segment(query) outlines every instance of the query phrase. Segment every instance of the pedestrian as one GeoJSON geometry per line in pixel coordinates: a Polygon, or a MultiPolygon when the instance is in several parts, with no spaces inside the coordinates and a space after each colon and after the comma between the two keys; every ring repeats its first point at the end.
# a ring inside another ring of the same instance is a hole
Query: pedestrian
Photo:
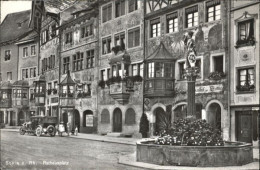
{"type": "Polygon", "coordinates": [[[67,122],[67,131],[68,137],[70,132],[71,131],[70,128],[70,124],[71,123],[67,122]]]}

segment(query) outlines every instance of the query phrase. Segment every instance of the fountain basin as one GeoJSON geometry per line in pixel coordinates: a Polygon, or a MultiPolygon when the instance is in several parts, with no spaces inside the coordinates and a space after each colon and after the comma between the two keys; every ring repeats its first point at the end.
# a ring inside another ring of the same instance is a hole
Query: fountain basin
{"type": "Polygon", "coordinates": [[[209,167],[232,166],[239,166],[253,162],[253,150],[252,145],[248,143],[238,142],[225,142],[225,146],[180,146],[162,145],[158,145],[154,144],[154,140],[143,140],[138,142],[137,143],[137,148],[136,157],[138,162],[142,162],[155,164],[160,165],[188,166],[197,167],[209,167]]]}

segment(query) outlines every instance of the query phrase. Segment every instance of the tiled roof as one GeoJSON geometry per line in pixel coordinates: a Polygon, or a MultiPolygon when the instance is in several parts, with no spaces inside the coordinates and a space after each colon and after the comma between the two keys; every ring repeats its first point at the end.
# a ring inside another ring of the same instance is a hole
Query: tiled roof
{"type": "Polygon", "coordinates": [[[18,41],[20,42],[24,42],[30,40],[34,40],[38,35],[36,31],[33,31],[31,32],[27,35],[18,41]]]}
{"type": "Polygon", "coordinates": [[[30,10],[26,10],[21,12],[11,13],[6,16],[4,20],[0,26],[0,33],[1,31],[0,38],[0,44],[7,42],[13,41],[17,39],[26,33],[30,31],[29,26],[30,14],[30,10]],[[20,23],[20,28],[19,26],[20,23]]]}

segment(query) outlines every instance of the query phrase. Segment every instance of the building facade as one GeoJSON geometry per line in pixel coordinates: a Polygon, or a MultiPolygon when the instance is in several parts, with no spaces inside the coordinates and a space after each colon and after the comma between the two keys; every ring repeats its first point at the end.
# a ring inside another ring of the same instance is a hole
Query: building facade
{"type": "Polygon", "coordinates": [[[76,126],[80,133],[97,133],[97,92],[98,70],[98,56],[99,52],[98,39],[98,10],[96,2],[90,3],[86,1],[82,1],[65,10],[61,14],[61,25],[60,29],[61,33],[61,54],[60,59],[61,63],[60,68],[60,85],[59,83],[60,91],[60,112],[61,120],[65,123],[69,122],[74,130],[76,126]]]}
{"type": "Polygon", "coordinates": [[[228,109],[228,82],[227,31],[227,1],[222,1],[218,0],[210,1],[199,0],[195,1],[166,1],[161,3],[147,0],[145,7],[145,75],[144,104],[146,113],[150,123],[150,135],[156,135],[160,131],[166,117],[168,121],[172,122],[179,118],[185,118],[187,115],[187,82],[185,74],[186,62],[185,51],[183,39],[183,35],[188,32],[194,32],[190,35],[193,39],[195,44],[196,56],[196,61],[195,65],[198,69],[195,87],[196,118],[201,119],[205,119],[213,126],[220,129],[225,140],[229,140],[230,120],[228,109]]]}
{"type": "Polygon", "coordinates": [[[103,134],[111,133],[116,133],[134,135],[139,132],[139,128],[140,118],[143,112],[143,86],[142,82],[143,70],[143,1],[131,0],[116,1],[100,1],[99,6],[99,76],[98,99],[98,133],[103,134]]]}
{"type": "Polygon", "coordinates": [[[231,6],[230,15],[230,27],[229,31],[230,39],[229,47],[230,51],[230,61],[229,65],[230,81],[230,101],[231,127],[231,141],[240,141],[252,143],[254,145],[258,145],[259,137],[259,81],[260,83],[259,74],[259,39],[260,41],[259,33],[260,23],[259,21],[260,3],[251,1],[231,1],[229,5],[231,6]]]}
{"type": "MultiPolygon", "coordinates": [[[[34,37],[31,29],[29,28],[30,10],[20,12],[8,14],[4,20],[1,24],[0,28],[1,32],[0,42],[1,50],[1,62],[0,60],[1,70],[0,105],[0,111],[1,123],[8,126],[12,126],[21,125],[28,118],[29,114],[28,110],[29,106],[29,102],[28,95],[29,84],[27,80],[22,80],[22,77],[20,75],[20,63],[23,63],[22,54],[22,47],[23,41],[29,37],[29,44],[31,43],[31,39],[34,37]]],[[[37,62],[32,65],[37,67],[37,62]]]]}

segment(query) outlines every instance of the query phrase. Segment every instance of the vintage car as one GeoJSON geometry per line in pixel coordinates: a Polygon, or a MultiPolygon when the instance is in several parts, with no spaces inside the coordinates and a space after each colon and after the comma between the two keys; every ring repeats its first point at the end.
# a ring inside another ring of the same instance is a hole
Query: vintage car
{"type": "Polygon", "coordinates": [[[24,135],[25,133],[37,135],[38,137],[42,134],[48,134],[51,136],[55,136],[56,132],[56,128],[55,127],[57,123],[58,120],[57,117],[45,116],[32,116],[29,122],[27,122],[23,123],[23,124],[19,131],[21,135],[24,135]]]}

